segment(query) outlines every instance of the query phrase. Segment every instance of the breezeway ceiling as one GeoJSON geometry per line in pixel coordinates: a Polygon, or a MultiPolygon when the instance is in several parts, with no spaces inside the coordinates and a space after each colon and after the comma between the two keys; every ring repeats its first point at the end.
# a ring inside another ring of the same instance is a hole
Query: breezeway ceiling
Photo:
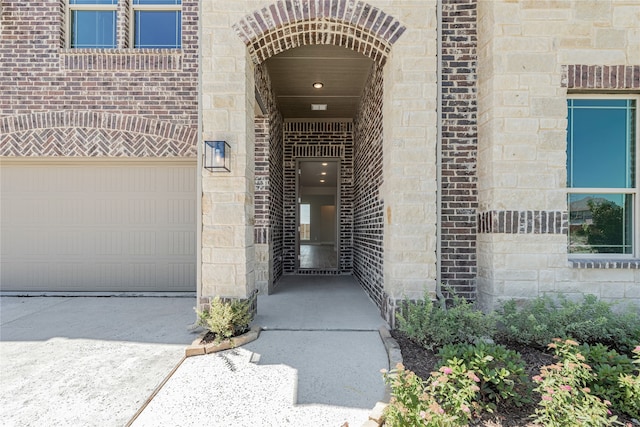
{"type": "Polygon", "coordinates": [[[372,60],[352,50],[332,45],[311,45],[288,50],[270,58],[265,62],[269,73],[279,110],[285,119],[297,119],[354,118],[358,108],[365,83],[373,63],[372,60]],[[327,104],[327,111],[311,111],[311,104],[327,104]],[[312,84],[319,81],[325,85],[320,89],[315,89],[312,84]]]}

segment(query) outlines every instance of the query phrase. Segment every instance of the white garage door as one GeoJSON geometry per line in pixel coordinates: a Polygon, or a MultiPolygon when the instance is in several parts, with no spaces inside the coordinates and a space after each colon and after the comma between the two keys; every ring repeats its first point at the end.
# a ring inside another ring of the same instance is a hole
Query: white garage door
{"type": "Polygon", "coordinates": [[[196,292],[196,174],[194,162],[65,162],[34,162],[2,161],[0,176],[0,233],[0,289],[4,291],[64,291],[133,292],[178,291],[196,292]]]}

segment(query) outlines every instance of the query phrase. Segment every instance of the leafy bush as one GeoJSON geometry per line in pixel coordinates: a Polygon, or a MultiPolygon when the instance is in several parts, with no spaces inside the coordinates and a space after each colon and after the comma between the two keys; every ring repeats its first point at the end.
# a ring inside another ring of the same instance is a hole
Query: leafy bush
{"type": "Polygon", "coordinates": [[[445,345],[437,355],[444,361],[456,358],[463,360],[468,364],[469,369],[476,373],[480,380],[479,385],[479,394],[481,402],[486,406],[494,408],[496,403],[507,400],[519,407],[529,401],[529,396],[531,385],[525,370],[525,364],[518,352],[508,349],[501,345],[484,343],[480,343],[473,345],[465,344],[445,345]]]}
{"type": "MultiPolygon", "coordinates": [[[[618,402],[617,409],[625,412],[635,418],[640,418],[640,366],[636,368],[635,374],[621,374],[618,381],[620,389],[622,390],[621,400],[618,402]]],[[[639,344],[633,351],[635,355],[635,359],[633,363],[640,365],[640,346],[639,344]]]]}
{"type": "Polygon", "coordinates": [[[601,400],[596,396],[592,394],[588,385],[594,381],[594,375],[590,366],[585,363],[585,358],[577,351],[578,343],[574,341],[556,339],[548,347],[554,350],[559,361],[552,365],[542,367],[540,375],[533,378],[539,385],[534,389],[542,395],[535,413],[535,420],[545,426],[560,427],[606,426],[615,424],[616,417],[611,417],[608,407],[610,402],[601,400]]]}
{"type": "Polygon", "coordinates": [[[546,296],[528,301],[520,310],[514,300],[505,303],[498,315],[499,328],[497,334],[497,339],[503,342],[532,346],[542,349],[555,337],[570,338],[589,344],[601,343],[627,354],[640,339],[640,317],[637,313],[630,311],[619,313],[612,311],[612,304],[600,301],[593,295],[585,295],[582,302],[573,302],[561,296],[556,300],[546,296]]]}
{"type": "Polygon", "coordinates": [[[478,394],[480,390],[479,385],[480,379],[473,371],[468,369],[464,361],[455,357],[447,360],[446,364],[440,367],[437,372],[432,372],[427,382],[425,390],[429,395],[433,396],[445,412],[454,416],[459,420],[463,420],[467,421],[478,415],[483,408],[479,403],[478,394]]]}
{"type": "Polygon", "coordinates": [[[465,426],[482,409],[477,402],[479,389],[477,384],[480,380],[473,371],[468,370],[462,360],[453,358],[431,375],[427,380],[423,381],[412,372],[407,370],[400,364],[392,372],[384,374],[385,382],[391,386],[392,392],[392,397],[385,413],[385,425],[395,427],[439,426],[444,427],[465,426]]]}
{"type": "Polygon", "coordinates": [[[455,416],[446,414],[444,410],[431,395],[425,392],[425,382],[411,371],[405,369],[401,363],[389,373],[383,372],[386,383],[390,385],[392,392],[392,396],[389,404],[385,410],[385,425],[392,427],[420,426],[451,427],[462,426],[466,424],[466,419],[462,420],[455,416]]]}
{"type": "Polygon", "coordinates": [[[430,299],[429,294],[425,291],[424,300],[415,302],[406,300],[402,311],[397,314],[398,329],[418,344],[429,349],[438,348],[448,344],[477,342],[484,338],[493,337],[496,322],[494,315],[486,315],[477,309],[463,298],[453,295],[452,306],[446,310],[433,304],[430,299]]]}
{"type": "Polygon", "coordinates": [[[240,300],[224,301],[218,297],[215,297],[208,310],[201,311],[197,311],[198,317],[198,324],[204,327],[214,334],[217,342],[239,335],[246,331],[252,319],[251,307],[255,296],[247,300],[240,300]]]}
{"type": "Polygon", "coordinates": [[[584,344],[579,348],[580,353],[584,355],[586,363],[592,367],[595,377],[588,385],[594,394],[603,399],[611,401],[614,408],[621,409],[625,404],[625,391],[619,385],[619,380],[621,376],[630,376],[634,371],[634,365],[632,360],[625,355],[621,355],[615,351],[601,344],[592,345],[584,344]]]}

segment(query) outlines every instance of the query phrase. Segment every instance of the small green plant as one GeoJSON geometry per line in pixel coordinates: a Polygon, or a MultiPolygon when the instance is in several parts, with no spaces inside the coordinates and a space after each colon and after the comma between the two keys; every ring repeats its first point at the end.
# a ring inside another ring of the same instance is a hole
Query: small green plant
{"type": "Polygon", "coordinates": [[[519,406],[530,401],[529,397],[531,386],[529,379],[525,371],[525,364],[520,354],[501,345],[484,343],[473,344],[462,344],[446,345],[439,351],[438,355],[443,361],[455,358],[464,360],[470,369],[476,373],[480,380],[479,385],[479,394],[482,404],[489,408],[494,409],[496,404],[508,400],[517,406],[519,406]]]}
{"type": "Polygon", "coordinates": [[[423,301],[414,302],[406,300],[402,311],[397,314],[398,329],[414,341],[425,348],[431,349],[438,348],[448,344],[463,343],[474,343],[486,338],[491,338],[495,331],[496,322],[494,315],[486,315],[477,309],[463,298],[453,295],[451,307],[446,310],[432,303],[429,294],[425,292],[423,301]]]}
{"type": "Polygon", "coordinates": [[[385,382],[390,385],[392,390],[392,398],[386,410],[385,425],[396,427],[432,426],[450,427],[465,426],[482,409],[477,400],[479,389],[477,384],[480,380],[473,371],[468,370],[462,360],[454,358],[447,361],[446,366],[441,366],[437,372],[432,372],[430,377],[425,381],[416,376],[413,372],[407,370],[400,364],[390,373],[384,373],[385,382]]]}
{"type": "Polygon", "coordinates": [[[622,392],[622,396],[618,404],[617,408],[635,418],[640,418],[640,344],[633,349],[634,359],[633,363],[638,365],[634,373],[625,374],[621,374],[618,380],[619,386],[622,392]]]}
{"type": "Polygon", "coordinates": [[[526,302],[521,309],[514,300],[506,302],[498,314],[499,329],[496,336],[499,341],[536,347],[542,350],[554,337],[569,338],[589,344],[601,343],[627,354],[640,339],[640,315],[630,310],[620,313],[612,311],[612,304],[598,300],[594,295],[586,295],[581,302],[571,301],[561,296],[556,299],[544,296],[526,302]]]}
{"type": "Polygon", "coordinates": [[[197,311],[198,317],[198,324],[204,327],[214,334],[216,342],[236,336],[247,330],[252,318],[251,308],[255,295],[247,300],[240,300],[224,301],[218,297],[212,299],[209,310],[197,311]]]}
{"type": "Polygon", "coordinates": [[[585,363],[585,359],[578,351],[578,343],[572,340],[564,340],[556,339],[549,346],[555,353],[559,361],[554,364],[542,367],[540,375],[533,378],[539,385],[534,389],[542,395],[534,416],[537,421],[545,426],[558,427],[608,426],[614,424],[616,420],[608,408],[611,404],[608,400],[603,400],[592,394],[588,384],[593,383],[594,377],[591,367],[585,363]]]}

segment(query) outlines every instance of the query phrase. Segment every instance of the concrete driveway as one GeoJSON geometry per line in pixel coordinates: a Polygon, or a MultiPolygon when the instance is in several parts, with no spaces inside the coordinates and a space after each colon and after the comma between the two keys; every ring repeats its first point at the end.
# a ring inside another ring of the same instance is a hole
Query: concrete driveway
{"type": "Polygon", "coordinates": [[[195,333],[187,331],[187,326],[195,320],[195,298],[127,297],[4,297],[0,297],[0,424],[4,426],[25,426],[38,425],[61,426],[123,426],[132,418],[157,387],[183,358],[185,346],[195,339],[195,333]]]}

